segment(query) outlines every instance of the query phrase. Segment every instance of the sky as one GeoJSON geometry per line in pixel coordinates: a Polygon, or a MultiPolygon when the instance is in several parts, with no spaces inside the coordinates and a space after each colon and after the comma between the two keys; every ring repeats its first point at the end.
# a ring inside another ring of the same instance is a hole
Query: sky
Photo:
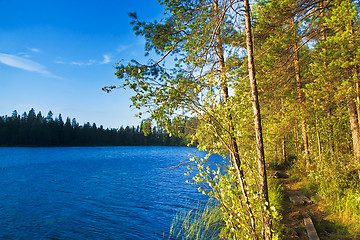
{"type": "Polygon", "coordinates": [[[66,117],[75,118],[81,125],[87,122],[94,123],[98,126],[102,125],[106,128],[119,128],[123,126],[137,126],[141,120],[133,116],[138,112],[130,107],[131,90],[116,90],[110,94],[102,91],[102,87],[115,84],[120,85],[121,81],[114,76],[115,71],[114,67],[116,62],[133,59],[144,60],[144,39],[135,35],[130,24],[129,12],[137,12],[139,19],[147,21],[159,19],[163,16],[163,7],[155,0],[63,0],[59,1],[51,0],[0,0],[0,116],[11,115],[15,109],[19,115],[33,108],[44,116],[51,110],[55,117],[61,113],[64,122],[66,117]]]}

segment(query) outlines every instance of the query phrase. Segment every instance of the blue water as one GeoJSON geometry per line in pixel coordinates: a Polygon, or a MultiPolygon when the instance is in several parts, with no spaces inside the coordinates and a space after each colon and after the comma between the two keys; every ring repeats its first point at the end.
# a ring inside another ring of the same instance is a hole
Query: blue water
{"type": "MultiPolygon", "coordinates": [[[[166,239],[173,219],[177,212],[195,207],[207,201],[207,197],[198,193],[196,186],[185,183],[189,177],[184,175],[187,166],[172,167],[187,159],[188,154],[196,152],[194,148],[176,147],[72,147],[70,148],[0,148],[0,239],[153,239],[166,239]]],[[[198,155],[205,154],[197,152],[198,155]]]]}

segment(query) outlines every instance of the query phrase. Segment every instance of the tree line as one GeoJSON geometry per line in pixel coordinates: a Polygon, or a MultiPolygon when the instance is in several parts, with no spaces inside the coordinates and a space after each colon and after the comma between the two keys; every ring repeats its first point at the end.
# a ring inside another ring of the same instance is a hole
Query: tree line
{"type": "Polygon", "coordinates": [[[136,60],[116,63],[116,75],[120,80],[119,84],[102,88],[108,92],[118,88],[132,89],[135,93],[131,99],[135,107],[147,109],[160,126],[171,132],[177,132],[173,122],[182,123],[187,116],[195,116],[200,122],[191,137],[200,149],[227,156],[228,164],[224,171],[211,171],[206,168],[207,158],[199,159],[194,156],[191,168],[198,169],[199,173],[193,181],[205,185],[200,191],[219,200],[225,224],[221,237],[232,239],[269,239],[279,237],[282,233],[276,233],[276,215],[270,206],[277,207],[275,200],[270,198],[268,188],[274,196],[274,190],[267,185],[266,166],[280,167],[287,166],[303,183],[316,189],[317,199],[328,199],[332,215],[352,220],[346,224],[355,224],[359,222],[358,194],[360,171],[360,5],[356,0],[258,0],[254,1],[220,0],[158,0],[165,8],[165,14],[161,21],[146,22],[139,19],[136,13],[129,14],[135,34],[145,38],[145,56],[152,52],[158,55],[157,59],[149,58],[147,63],[141,63],[136,60]],[[174,66],[170,68],[165,63],[169,57],[174,66]]]}
{"type": "Polygon", "coordinates": [[[98,127],[95,123],[91,124],[88,122],[82,125],[77,122],[75,118],[71,120],[68,116],[64,122],[61,114],[54,118],[52,111],[49,111],[46,117],[40,112],[36,113],[33,108],[27,113],[25,112],[20,116],[15,109],[10,117],[6,115],[0,117],[0,146],[44,146],[48,147],[53,146],[143,146],[147,145],[166,146],[180,146],[186,144],[186,140],[176,136],[171,136],[164,130],[151,125],[151,121],[144,121],[141,125],[136,127],[132,126],[120,127],[119,129],[111,128],[104,129],[103,126],[98,127]]]}

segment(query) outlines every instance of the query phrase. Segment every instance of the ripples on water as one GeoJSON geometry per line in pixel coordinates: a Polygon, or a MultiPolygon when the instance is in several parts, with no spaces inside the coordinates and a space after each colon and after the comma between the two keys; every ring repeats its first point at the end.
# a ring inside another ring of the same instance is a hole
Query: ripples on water
{"type": "Polygon", "coordinates": [[[74,147],[72,148],[0,148],[0,239],[157,239],[166,239],[173,218],[177,212],[198,206],[198,203],[207,201],[206,197],[198,193],[196,186],[184,183],[189,177],[184,175],[187,166],[182,166],[176,169],[170,168],[187,159],[188,154],[197,152],[195,148],[174,147],[74,147]]]}

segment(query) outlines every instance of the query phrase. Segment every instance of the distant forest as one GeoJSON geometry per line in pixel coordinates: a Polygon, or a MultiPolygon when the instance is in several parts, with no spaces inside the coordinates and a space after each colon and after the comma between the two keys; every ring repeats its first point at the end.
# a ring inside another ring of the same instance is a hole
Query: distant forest
{"type": "MultiPolygon", "coordinates": [[[[75,117],[71,120],[68,116],[64,122],[60,113],[54,120],[53,112],[50,110],[45,118],[40,111],[37,115],[33,107],[28,113],[24,112],[20,117],[15,109],[10,117],[6,115],[0,117],[0,146],[143,146],[147,145],[168,146],[177,146],[186,144],[184,140],[175,136],[170,136],[164,130],[151,127],[147,131],[146,137],[142,130],[143,126],[131,127],[120,127],[120,129],[110,128],[112,129],[104,129],[103,126],[97,127],[96,123],[91,124],[88,122],[81,126],[77,123],[75,117]]],[[[147,129],[149,125],[147,121],[147,129]]]]}

